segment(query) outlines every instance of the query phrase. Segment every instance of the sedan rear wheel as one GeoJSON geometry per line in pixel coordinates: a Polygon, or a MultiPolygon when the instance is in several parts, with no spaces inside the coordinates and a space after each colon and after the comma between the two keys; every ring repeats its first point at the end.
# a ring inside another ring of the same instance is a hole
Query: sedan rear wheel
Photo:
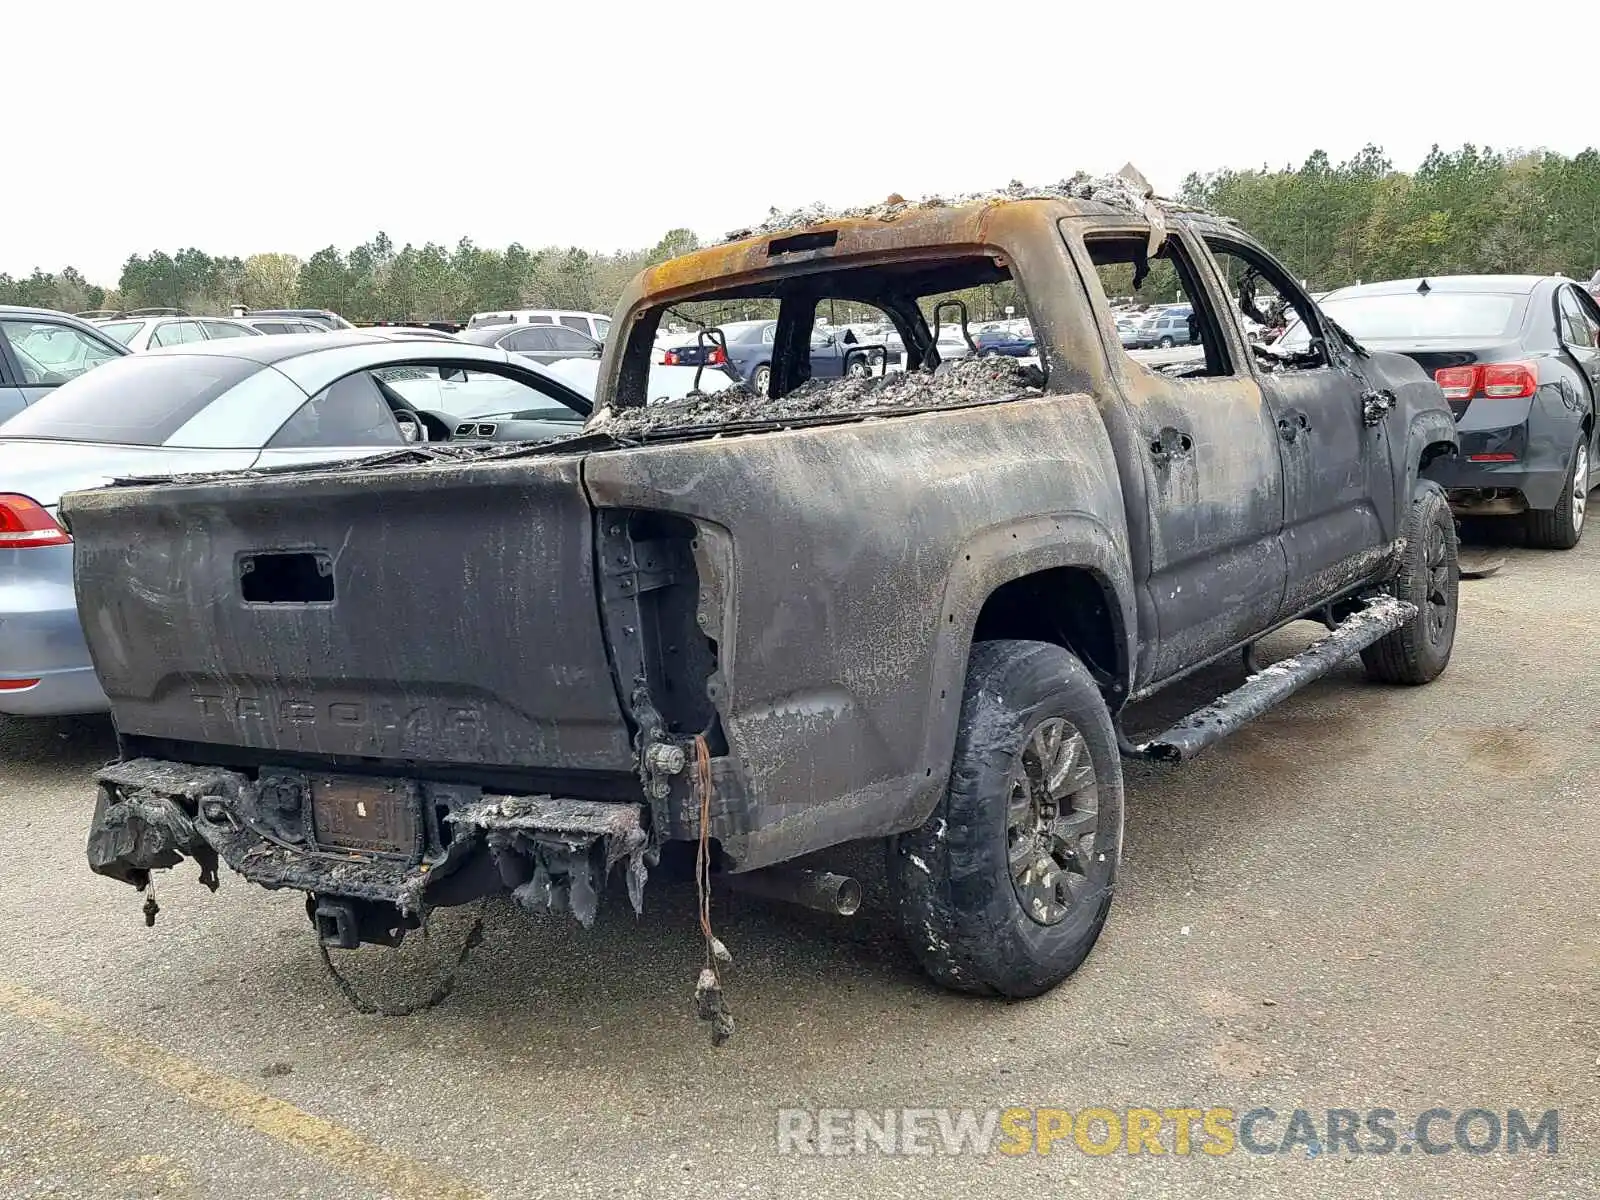
{"type": "Polygon", "coordinates": [[[1587,500],[1591,482],[1591,462],[1587,432],[1583,432],[1575,449],[1568,477],[1554,509],[1530,511],[1527,516],[1529,541],[1534,546],[1551,549],[1569,549],[1575,547],[1581,538],[1586,517],[1587,500]]]}

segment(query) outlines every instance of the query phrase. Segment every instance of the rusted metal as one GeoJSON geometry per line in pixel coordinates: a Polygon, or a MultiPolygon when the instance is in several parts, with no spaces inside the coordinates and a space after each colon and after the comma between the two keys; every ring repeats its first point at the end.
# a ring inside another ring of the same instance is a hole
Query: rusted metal
{"type": "Polygon", "coordinates": [[[422,833],[418,795],[412,786],[402,781],[315,775],[308,780],[316,843],[320,847],[412,856],[422,833]]]}

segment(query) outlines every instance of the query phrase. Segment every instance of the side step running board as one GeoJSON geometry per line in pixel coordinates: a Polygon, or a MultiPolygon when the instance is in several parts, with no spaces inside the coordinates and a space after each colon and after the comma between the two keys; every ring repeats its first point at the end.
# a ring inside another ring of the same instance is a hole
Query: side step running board
{"type": "Polygon", "coordinates": [[[1164,761],[1188,760],[1326,673],[1343,661],[1409,622],[1417,613],[1416,605],[1385,595],[1369,599],[1364,607],[1349,616],[1327,635],[1298,654],[1254,673],[1239,687],[1194,712],[1149,741],[1136,745],[1119,736],[1122,753],[1129,758],[1164,761]]]}

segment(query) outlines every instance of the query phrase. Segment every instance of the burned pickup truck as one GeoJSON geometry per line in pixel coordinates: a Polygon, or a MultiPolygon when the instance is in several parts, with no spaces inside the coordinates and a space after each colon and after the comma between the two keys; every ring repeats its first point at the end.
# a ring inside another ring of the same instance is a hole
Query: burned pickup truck
{"type": "Polygon", "coordinates": [[[65,498],[88,642],[118,725],[120,761],[101,772],[88,852],[93,869],[145,889],[153,871],[192,857],[213,886],[219,862],[265,887],[300,889],[324,944],[393,943],[432,909],[506,892],[528,911],[569,911],[587,924],[612,890],[638,906],[677,861],[704,888],[724,881],[851,907],[855,897],[783,865],[850,840],[883,839],[897,919],[928,972],[950,988],[1035,996],[1066,978],[1092,949],[1112,902],[1123,829],[1122,756],[1183,760],[1355,652],[1375,680],[1421,685],[1445,669],[1455,632],[1455,529],[1428,465],[1456,448],[1451,414],[1434,382],[1409,358],[1370,353],[1331,323],[1270,254],[1229,222],[1159,202],[1121,179],[883,207],[759,229],[642,272],[622,298],[604,358],[598,408],[579,436],[544,444],[412,447],[359,463],[127,482],[65,498]],[[768,395],[737,389],[648,404],[651,345],[667,310],[693,301],[775,301],[778,314],[768,395]],[[1326,623],[1325,637],[1154,737],[1134,740],[1120,723],[1127,705],[1299,618],[1326,623]],[[819,304],[875,306],[904,341],[908,369],[868,379],[812,380],[808,353],[819,304]],[[1041,365],[982,359],[940,363],[934,326],[966,321],[963,299],[1010,281],[1025,299],[1041,365]],[[1193,359],[1149,367],[1123,351],[1106,295],[1163,281],[1199,314],[1193,359]],[[1292,358],[1251,343],[1237,319],[1271,289],[1315,332],[1292,358]]]}

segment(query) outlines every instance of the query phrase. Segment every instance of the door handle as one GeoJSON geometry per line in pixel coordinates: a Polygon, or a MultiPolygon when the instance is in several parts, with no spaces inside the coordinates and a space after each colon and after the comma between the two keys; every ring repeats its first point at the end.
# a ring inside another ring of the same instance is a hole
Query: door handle
{"type": "Polygon", "coordinates": [[[1193,448],[1192,438],[1186,433],[1172,427],[1164,427],[1157,438],[1151,444],[1151,455],[1157,463],[1165,465],[1176,459],[1188,456],[1193,448]]]}
{"type": "Polygon", "coordinates": [[[1281,439],[1287,443],[1294,443],[1301,434],[1309,432],[1310,426],[1308,417],[1302,412],[1295,410],[1290,410],[1277,420],[1277,426],[1281,439]]]}

